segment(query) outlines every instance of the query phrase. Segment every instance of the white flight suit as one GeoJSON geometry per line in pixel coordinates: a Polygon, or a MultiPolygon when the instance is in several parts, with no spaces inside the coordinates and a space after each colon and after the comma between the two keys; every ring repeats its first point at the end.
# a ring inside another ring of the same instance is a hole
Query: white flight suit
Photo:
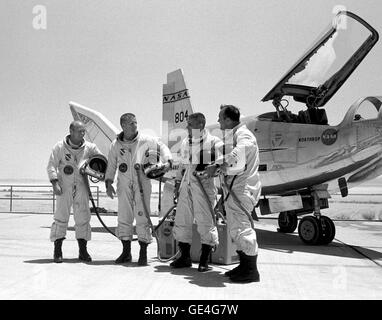
{"type": "MultiPolygon", "coordinates": [[[[257,203],[261,194],[261,184],[258,173],[259,159],[259,152],[256,138],[248,128],[244,124],[240,124],[224,136],[225,155],[224,157],[227,164],[234,167],[225,172],[227,184],[229,188],[236,173],[236,178],[232,185],[232,189],[241,204],[250,214],[257,203]],[[237,172],[233,171],[239,169],[237,172]]],[[[251,227],[250,220],[230,194],[224,204],[226,210],[228,230],[237,247],[237,250],[241,250],[247,255],[253,256],[258,254],[258,247],[256,233],[251,227]]],[[[223,189],[226,198],[227,190],[223,189]]]]}
{"type": "MultiPolygon", "coordinates": [[[[158,149],[162,163],[172,159],[172,156],[167,146],[157,138],[145,135],[139,133],[132,141],[123,140],[123,131],[112,143],[109,150],[108,159],[108,165],[104,180],[113,182],[117,170],[118,170],[117,181],[118,211],[118,225],[116,231],[117,237],[121,240],[132,240],[133,234],[133,227],[134,217],[136,220],[136,231],[139,241],[147,243],[151,243],[152,239],[149,222],[146,216],[141,198],[136,169],[133,167],[137,163],[141,164],[145,153],[149,150],[153,151],[158,149]]],[[[152,189],[151,180],[144,175],[141,170],[140,174],[142,185],[144,201],[149,214],[151,214],[150,203],[151,193],[152,189]]]]}
{"type": "Polygon", "coordinates": [[[73,206],[73,213],[75,224],[75,231],[76,239],[84,239],[88,241],[91,239],[91,232],[90,221],[91,215],[89,207],[89,194],[82,175],[79,172],[79,167],[83,161],[95,155],[102,154],[97,146],[93,143],[86,141],[83,142],[80,147],[77,148],[70,146],[69,135],[64,140],[57,143],[53,148],[48,162],[47,171],[50,181],[58,179],[60,185],[62,190],[62,194],[56,196],[57,201],[54,216],[54,221],[51,228],[50,239],[53,243],[57,239],[65,237],[69,220],[71,207],[73,206]]]}
{"type": "Polygon", "coordinates": [[[178,170],[176,179],[181,181],[173,231],[174,238],[180,242],[192,244],[192,228],[194,220],[196,221],[197,229],[200,235],[202,244],[206,244],[212,246],[218,245],[218,234],[211,211],[215,207],[216,201],[216,187],[214,182],[214,178],[199,177],[201,183],[208,197],[208,201],[193,173],[200,162],[201,164],[200,154],[200,150],[203,150],[203,155],[202,163],[206,164],[211,163],[211,150],[215,151],[215,157],[218,157],[218,149],[222,143],[220,139],[212,135],[206,130],[201,138],[192,138],[191,144],[188,137],[182,141],[181,150],[181,164],[178,170]],[[182,178],[182,171],[185,171],[182,178]]]}

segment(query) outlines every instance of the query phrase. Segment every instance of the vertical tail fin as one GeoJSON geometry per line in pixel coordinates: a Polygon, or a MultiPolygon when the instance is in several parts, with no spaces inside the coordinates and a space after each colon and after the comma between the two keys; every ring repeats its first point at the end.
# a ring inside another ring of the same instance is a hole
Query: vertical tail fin
{"type": "Polygon", "coordinates": [[[69,102],[70,109],[74,120],[78,120],[83,122],[86,128],[86,132],[85,139],[91,142],[96,143],[100,150],[104,155],[107,155],[110,144],[115,138],[118,132],[117,128],[104,116],[100,113],[96,111],[86,107],[74,102],[69,102]]]}
{"type": "Polygon", "coordinates": [[[181,69],[179,69],[167,74],[167,83],[163,85],[163,98],[162,121],[162,132],[164,141],[167,141],[168,146],[170,149],[177,143],[181,130],[186,131],[187,119],[189,115],[193,113],[189,93],[185,83],[183,73],[181,69]]]}

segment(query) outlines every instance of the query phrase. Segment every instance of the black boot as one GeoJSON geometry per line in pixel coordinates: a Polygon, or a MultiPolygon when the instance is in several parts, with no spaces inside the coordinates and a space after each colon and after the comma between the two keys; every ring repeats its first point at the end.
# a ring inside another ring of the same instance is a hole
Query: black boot
{"type": "Polygon", "coordinates": [[[202,250],[199,263],[198,270],[200,272],[204,272],[208,271],[212,269],[208,264],[208,261],[210,257],[210,253],[211,253],[213,247],[209,245],[205,244],[202,244],[202,250]]]}
{"type": "Polygon", "coordinates": [[[240,261],[239,265],[234,268],[233,269],[228,271],[224,273],[224,275],[230,277],[234,275],[235,274],[240,271],[243,265],[242,266],[243,261],[242,263],[242,257],[243,251],[239,250],[235,251],[238,253],[239,257],[239,261],[240,261]]]}
{"type": "Polygon", "coordinates": [[[79,247],[79,260],[87,262],[91,262],[93,260],[87,251],[87,241],[84,239],[77,239],[79,247]]]}
{"type": "Polygon", "coordinates": [[[179,247],[181,254],[181,256],[170,264],[170,266],[174,268],[178,268],[191,267],[192,265],[190,254],[190,251],[191,245],[188,243],[179,242],[179,247]]]}
{"type": "Polygon", "coordinates": [[[62,263],[63,261],[62,247],[62,243],[65,238],[61,238],[54,241],[54,262],[57,263],[62,263]]]}
{"type": "Polygon", "coordinates": [[[230,277],[231,281],[234,282],[248,283],[249,282],[259,282],[260,278],[259,273],[257,269],[257,255],[253,256],[249,256],[243,253],[242,256],[243,262],[244,262],[243,266],[239,272],[230,277]]]}
{"type": "Polygon", "coordinates": [[[118,264],[130,262],[132,261],[131,250],[131,241],[129,240],[121,240],[123,246],[123,250],[121,254],[114,262],[118,264]]]}
{"type": "Polygon", "coordinates": [[[140,241],[139,240],[140,249],[138,263],[139,266],[146,266],[147,264],[147,251],[148,243],[147,243],[140,241]]]}

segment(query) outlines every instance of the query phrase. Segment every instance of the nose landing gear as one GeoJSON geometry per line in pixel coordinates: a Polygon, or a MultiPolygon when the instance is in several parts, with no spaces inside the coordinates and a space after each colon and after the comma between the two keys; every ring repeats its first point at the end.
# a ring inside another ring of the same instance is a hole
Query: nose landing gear
{"type": "Polygon", "coordinates": [[[326,245],[330,243],[334,239],[336,231],[335,226],[333,222],[329,217],[321,215],[320,210],[319,199],[316,193],[313,191],[314,203],[314,216],[307,216],[302,218],[300,222],[298,227],[298,231],[300,238],[304,243],[312,245],[326,245]]]}
{"type": "Polygon", "coordinates": [[[278,221],[279,227],[277,230],[278,232],[287,233],[292,233],[296,230],[298,223],[298,221],[296,213],[286,211],[288,212],[281,212],[278,217],[278,221]]]}
{"type": "Polygon", "coordinates": [[[321,230],[320,225],[318,219],[312,216],[307,216],[303,218],[302,218],[299,224],[298,231],[300,238],[304,243],[312,245],[318,244],[319,236],[320,238],[321,230]]]}
{"type": "Polygon", "coordinates": [[[316,217],[314,216],[307,216],[302,218],[299,224],[298,231],[300,237],[303,242],[307,244],[314,245],[326,245],[330,243],[334,239],[336,230],[335,231],[335,226],[333,222],[329,217],[325,216],[316,217]]]}
{"type": "Polygon", "coordinates": [[[280,212],[278,218],[278,223],[279,227],[276,231],[283,233],[293,233],[298,225],[298,233],[301,240],[305,243],[311,245],[326,245],[332,242],[335,236],[336,230],[334,223],[329,217],[321,215],[320,209],[328,208],[327,195],[326,197],[327,192],[318,190],[310,190],[309,192],[302,194],[303,208],[295,210],[280,212]],[[299,223],[297,217],[302,215],[311,214],[313,211],[313,215],[303,217],[299,223]]]}
{"type": "Polygon", "coordinates": [[[336,231],[335,226],[333,222],[329,217],[325,216],[321,216],[320,221],[321,219],[321,229],[322,233],[320,235],[319,244],[323,244],[325,245],[330,243],[334,239],[336,231]]]}

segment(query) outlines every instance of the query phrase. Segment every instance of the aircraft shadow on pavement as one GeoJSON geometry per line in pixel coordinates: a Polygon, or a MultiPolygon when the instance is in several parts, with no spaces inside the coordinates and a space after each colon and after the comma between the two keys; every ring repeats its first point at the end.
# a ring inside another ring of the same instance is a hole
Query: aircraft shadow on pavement
{"type": "MultiPolygon", "coordinates": [[[[259,247],[264,250],[270,250],[277,251],[281,253],[288,253],[290,254],[296,252],[315,253],[321,255],[327,255],[348,258],[365,258],[361,254],[357,253],[347,245],[337,241],[334,238],[333,242],[327,245],[308,245],[303,243],[297,232],[290,234],[282,233],[275,231],[256,229],[257,238],[259,247]]],[[[382,252],[376,251],[361,246],[352,246],[373,260],[378,259],[382,259],[382,252]]]]}

